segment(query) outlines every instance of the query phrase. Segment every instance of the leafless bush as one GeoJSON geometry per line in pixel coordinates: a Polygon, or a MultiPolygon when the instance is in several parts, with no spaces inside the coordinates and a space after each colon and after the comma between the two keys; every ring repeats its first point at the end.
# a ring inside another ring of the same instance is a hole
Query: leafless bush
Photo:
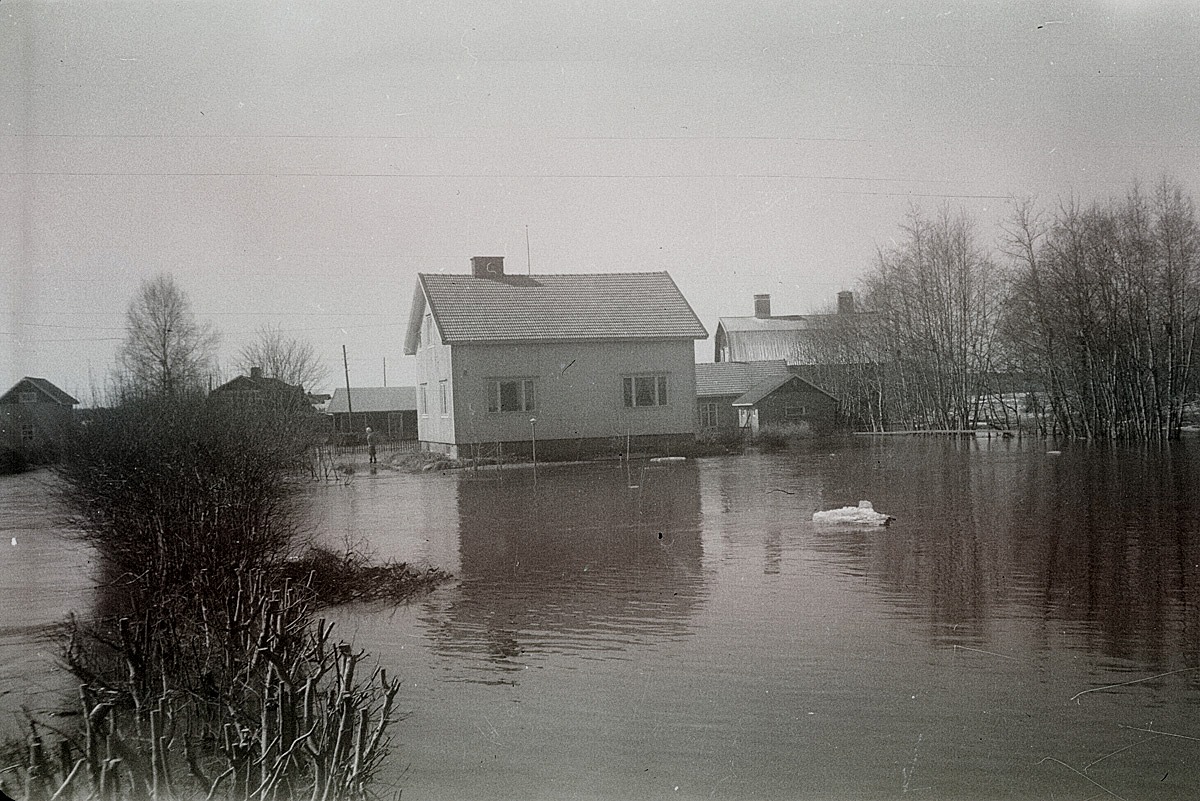
{"type": "Polygon", "coordinates": [[[64,499],[113,580],[102,589],[101,612],[88,621],[71,621],[63,659],[80,684],[80,725],[72,730],[32,721],[27,753],[19,773],[26,798],[361,799],[388,748],[387,730],[399,684],[381,669],[362,677],[363,654],[331,639],[329,626],[313,617],[320,602],[313,569],[294,580],[284,569],[300,522],[299,490],[309,470],[307,424],[300,418],[177,396],[128,404],[97,418],[72,441],[60,471],[64,499]]]}

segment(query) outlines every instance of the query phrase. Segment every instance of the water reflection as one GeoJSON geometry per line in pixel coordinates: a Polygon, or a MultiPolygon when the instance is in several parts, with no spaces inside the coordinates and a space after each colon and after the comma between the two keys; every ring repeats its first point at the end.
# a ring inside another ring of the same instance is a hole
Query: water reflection
{"type": "Polygon", "coordinates": [[[874,442],[822,462],[822,495],[833,505],[866,496],[899,520],[885,533],[857,530],[823,533],[813,547],[859,560],[873,581],[903,607],[906,599],[926,616],[933,635],[948,642],[988,643],[993,625],[1016,615],[1037,620],[1029,648],[1047,649],[1056,632],[1080,632],[1074,647],[1159,668],[1200,663],[1200,504],[1196,490],[1200,482],[1195,443],[1175,443],[1164,449],[1078,449],[1051,456],[1041,447],[1005,442],[919,440],[901,444],[874,442]]]}
{"type": "Polygon", "coordinates": [[[536,477],[531,469],[464,474],[456,485],[461,584],[454,590],[429,599],[427,621],[442,652],[478,655],[500,670],[522,669],[533,655],[547,651],[595,652],[616,659],[623,650],[685,635],[688,620],[704,596],[698,471],[694,463],[651,466],[631,471],[616,465],[539,467],[536,477]]]}

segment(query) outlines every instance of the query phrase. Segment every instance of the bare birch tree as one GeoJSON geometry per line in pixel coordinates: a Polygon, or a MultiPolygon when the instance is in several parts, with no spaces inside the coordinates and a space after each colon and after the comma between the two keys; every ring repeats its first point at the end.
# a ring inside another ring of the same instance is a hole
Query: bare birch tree
{"type": "Polygon", "coordinates": [[[1037,404],[1045,411],[1044,426],[1047,432],[1087,438],[1175,438],[1180,434],[1185,405],[1196,396],[1195,352],[1200,340],[1200,235],[1192,202],[1177,183],[1164,178],[1148,196],[1135,185],[1123,199],[1094,203],[1084,208],[1075,202],[1063,203],[1049,219],[1040,219],[1028,204],[1018,207],[1009,230],[1009,254],[1017,267],[1003,331],[1023,371],[1035,382],[1037,404]]]}
{"type": "Polygon", "coordinates": [[[888,396],[888,419],[911,427],[957,429],[974,428],[980,417],[981,399],[990,391],[996,356],[997,328],[1004,280],[992,259],[976,240],[972,221],[964,214],[944,208],[932,219],[913,209],[902,228],[904,237],[890,249],[880,252],[874,269],[863,278],[864,309],[873,316],[867,330],[874,341],[871,347],[881,365],[880,391],[888,396]]]}
{"type": "Polygon", "coordinates": [[[118,352],[119,373],[117,379],[119,395],[171,397],[201,390],[212,369],[219,336],[210,325],[197,322],[187,296],[169,274],[162,273],[144,281],[126,310],[126,338],[118,352]]]}
{"type": "Polygon", "coordinates": [[[327,369],[317,355],[311,342],[286,335],[279,325],[260,327],[256,333],[256,338],[241,349],[237,365],[245,373],[256,367],[261,368],[265,376],[275,378],[289,384],[311,390],[317,387],[326,377],[327,369]]]}

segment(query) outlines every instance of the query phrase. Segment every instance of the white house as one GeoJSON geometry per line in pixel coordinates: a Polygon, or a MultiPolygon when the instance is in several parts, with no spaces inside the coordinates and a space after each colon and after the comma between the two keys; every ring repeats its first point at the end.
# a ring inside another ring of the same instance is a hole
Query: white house
{"type": "Polygon", "coordinates": [[[506,275],[502,257],[473,257],[471,274],[420,274],[414,293],[404,352],[418,358],[417,398],[419,439],[423,448],[460,457],[526,454],[536,445],[539,457],[571,458],[625,450],[677,452],[693,443],[696,430],[694,340],[708,337],[706,330],[670,276],[664,272],[587,274],[506,275]]]}

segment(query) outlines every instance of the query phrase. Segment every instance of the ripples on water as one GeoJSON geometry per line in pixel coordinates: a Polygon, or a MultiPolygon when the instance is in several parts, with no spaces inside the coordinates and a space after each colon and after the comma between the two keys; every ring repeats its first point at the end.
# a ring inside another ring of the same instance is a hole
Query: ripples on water
{"type": "Polygon", "coordinates": [[[406,673],[412,715],[397,729],[406,798],[830,798],[887,798],[914,793],[937,798],[1087,798],[1109,790],[1129,798],[1193,798],[1199,786],[1200,742],[1145,731],[1200,737],[1196,724],[1200,631],[1197,597],[1200,544],[1195,457],[1183,445],[1165,452],[1077,449],[1050,457],[1041,445],[933,440],[856,440],[802,453],[707,460],[663,467],[563,466],[492,473],[374,478],[326,494],[326,526],[364,536],[382,550],[451,566],[459,581],[409,609],[343,613],[342,624],[376,655],[406,673]],[[854,503],[862,497],[898,519],[888,530],[815,529],[812,510],[854,503]],[[412,532],[414,513],[424,525],[424,537],[412,532]]]}
{"type": "Polygon", "coordinates": [[[1094,798],[1192,799],[1200,789],[1199,741],[1200,668],[1200,476],[1194,442],[1161,451],[1078,448],[1050,457],[1041,443],[858,438],[781,455],[714,459],[660,466],[560,466],[433,475],[361,474],[348,486],[318,486],[311,494],[314,528],[324,539],[368,546],[379,555],[435,564],[455,572],[456,581],[406,608],[337,609],[340,631],[405,678],[406,717],[395,729],[397,750],[388,778],[404,788],[404,799],[535,798],[1094,798]],[[855,503],[864,497],[898,519],[887,529],[817,529],[810,520],[813,510],[855,503]]]}
{"type": "Polygon", "coordinates": [[[72,612],[86,610],[91,601],[92,568],[89,550],[71,538],[68,531],[61,527],[60,510],[54,500],[55,482],[49,470],[13,476],[0,476],[0,719],[0,737],[16,730],[17,714],[23,708],[42,712],[59,706],[63,690],[71,688],[73,682],[57,667],[58,647],[50,635],[53,629],[72,612]]]}

